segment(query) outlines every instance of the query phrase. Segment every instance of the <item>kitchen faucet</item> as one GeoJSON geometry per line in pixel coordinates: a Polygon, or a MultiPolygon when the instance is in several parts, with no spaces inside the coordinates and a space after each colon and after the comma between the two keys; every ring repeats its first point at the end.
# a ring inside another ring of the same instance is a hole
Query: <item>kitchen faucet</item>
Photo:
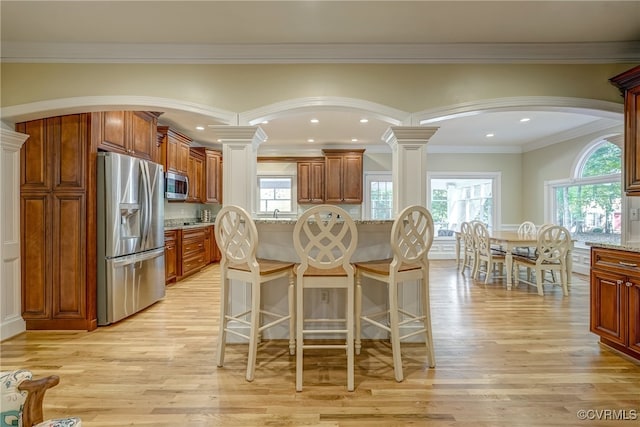
{"type": "Polygon", "coordinates": [[[276,218],[277,220],[278,216],[279,211],[280,213],[279,209],[275,208],[277,209],[274,209],[273,214],[273,218],[276,218]]]}

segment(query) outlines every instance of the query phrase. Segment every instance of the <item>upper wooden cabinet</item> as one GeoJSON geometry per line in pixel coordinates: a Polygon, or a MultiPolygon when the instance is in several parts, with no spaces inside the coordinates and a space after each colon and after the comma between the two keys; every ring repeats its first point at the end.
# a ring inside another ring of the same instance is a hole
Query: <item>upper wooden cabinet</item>
{"type": "Polygon", "coordinates": [[[324,203],[325,181],[324,177],[325,169],[325,163],[324,159],[316,159],[318,160],[300,161],[297,162],[297,197],[298,203],[324,203]]]}
{"type": "Polygon", "coordinates": [[[640,65],[610,79],[610,82],[620,89],[624,97],[625,136],[624,159],[624,180],[626,193],[630,196],[640,196],[640,65]]]}
{"type": "Polygon", "coordinates": [[[189,152],[187,174],[189,181],[189,185],[187,197],[187,202],[203,203],[205,198],[205,149],[203,148],[191,148],[189,152]]]}
{"type": "Polygon", "coordinates": [[[190,147],[192,140],[188,137],[176,131],[171,129],[167,126],[158,126],[157,129],[161,141],[160,148],[160,163],[164,165],[165,171],[175,172],[183,175],[187,175],[188,171],[189,158],[190,154],[190,147]]]}
{"type": "Polygon", "coordinates": [[[205,160],[205,183],[204,185],[206,193],[204,202],[208,203],[222,203],[222,156],[221,152],[207,149],[205,152],[206,159],[205,160]]]}
{"type": "Polygon", "coordinates": [[[325,157],[325,203],[337,203],[352,204],[362,203],[363,197],[362,187],[363,171],[363,156],[364,150],[323,150],[325,157]]]}
{"type": "Polygon", "coordinates": [[[93,131],[98,137],[98,149],[126,154],[158,163],[161,161],[158,150],[156,133],[158,113],[135,111],[107,111],[93,114],[93,131]]]}

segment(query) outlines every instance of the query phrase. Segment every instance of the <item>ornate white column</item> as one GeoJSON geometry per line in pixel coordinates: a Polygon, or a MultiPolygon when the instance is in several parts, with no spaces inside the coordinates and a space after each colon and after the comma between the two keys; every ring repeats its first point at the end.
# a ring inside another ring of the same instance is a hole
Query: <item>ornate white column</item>
{"type": "MultiPolygon", "coordinates": [[[[438,127],[419,127],[399,126],[389,128],[385,133],[382,138],[392,149],[393,216],[397,215],[404,208],[411,205],[427,206],[427,163],[427,143],[433,134],[437,131],[438,127]]],[[[400,306],[409,311],[415,313],[421,312],[420,301],[422,300],[421,289],[417,281],[415,281],[402,287],[398,296],[400,306]]],[[[408,339],[413,342],[425,342],[421,333],[408,339]]],[[[412,332],[406,327],[401,327],[401,336],[412,332]]]]}
{"type": "Polygon", "coordinates": [[[0,193],[3,197],[0,197],[0,341],[26,331],[26,324],[21,315],[21,269],[20,246],[20,148],[29,136],[5,129],[0,129],[0,193]]]}
{"type": "Polygon", "coordinates": [[[416,204],[427,207],[426,183],[426,175],[427,143],[433,134],[437,131],[438,127],[423,127],[395,126],[390,128],[383,134],[382,138],[392,149],[393,214],[397,214],[405,207],[416,204]]]}
{"type": "Polygon", "coordinates": [[[266,134],[259,126],[227,126],[222,125],[213,127],[222,145],[223,171],[223,205],[236,205],[244,208],[253,216],[256,210],[257,164],[257,156],[258,146],[268,138],[266,134]]]}

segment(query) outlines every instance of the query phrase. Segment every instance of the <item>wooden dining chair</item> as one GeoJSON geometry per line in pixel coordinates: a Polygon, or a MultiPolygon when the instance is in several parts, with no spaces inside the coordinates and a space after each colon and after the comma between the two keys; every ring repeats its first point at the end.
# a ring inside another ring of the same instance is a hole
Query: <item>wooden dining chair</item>
{"type": "Polygon", "coordinates": [[[317,205],[304,212],[299,218],[294,227],[293,237],[294,247],[301,261],[294,270],[296,277],[296,391],[302,391],[303,383],[303,359],[304,351],[310,349],[345,349],[347,358],[347,391],[354,391],[354,305],[355,285],[354,281],[355,269],[350,260],[356,249],[358,237],[354,221],[345,210],[333,205],[317,205]],[[310,289],[341,289],[345,291],[344,306],[344,317],[333,319],[321,319],[309,317],[305,300],[305,291],[310,289]],[[344,344],[309,342],[306,337],[333,335],[345,336],[344,344]],[[318,324],[326,327],[317,327],[318,324]]]}
{"type": "Polygon", "coordinates": [[[506,264],[506,255],[504,251],[494,249],[491,245],[488,229],[482,222],[476,222],[473,226],[474,235],[476,247],[476,258],[475,270],[473,278],[477,281],[480,274],[485,273],[484,283],[487,284],[492,274],[495,276],[496,267],[499,267],[501,271],[506,264]]]}
{"type": "Polygon", "coordinates": [[[462,262],[460,266],[460,270],[463,274],[467,268],[472,275],[473,275],[475,263],[475,247],[473,231],[471,223],[467,222],[462,222],[460,230],[462,243],[463,243],[463,249],[462,262]]]}
{"type": "Polygon", "coordinates": [[[523,281],[530,284],[535,284],[539,295],[544,295],[543,285],[546,283],[562,286],[564,296],[568,296],[568,283],[567,254],[570,249],[571,241],[571,236],[569,231],[564,227],[556,225],[551,225],[542,229],[538,234],[536,249],[533,256],[513,255],[514,281],[523,281]],[[532,283],[519,277],[518,272],[520,267],[525,267],[535,270],[535,283],[532,283]],[[560,276],[560,283],[545,281],[545,271],[558,271],[560,276]]]}
{"type": "Polygon", "coordinates": [[[258,242],[258,233],[254,222],[246,211],[238,206],[229,205],[222,208],[217,215],[214,228],[217,243],[221,251],[220,270],[221,280],[220,303],[220,320],[217,353],[217,366],[222,367],[224,363],[226,340],[226,334],[230,333],[248,340],[249,346],[246,376],[247,381],[252,381],[254,377],[258,342],[262,331],[285,322],[289,321],[289,345],[290,355],[295,353],[295,333],[293,262],[256,258],[258,242]],[[289,281],[288,290],[288,313],[280,313],[268,312],[261,309],[261,288],[265,283],[286,277],[289,281]],[[251,291],[251,308],[232,315],[231,299],[231,280],[237,281],[241,284],[249,284],[251,291]],[[232,323],[248,326],[248,333],[243,333],[239,329],[230,327],[232,323]]]}
{"type": "Polygon", "coordinates": [[[400,342],[406,338],[424,333],[429,367],[435,367],[435,358],[431,325],[429,279],[429,265],[428,254],[433,242],[434,231],[433,220],[429,211],[421,206],[414,205],[406,208],[396,217],[392,226],[390,242],[394,258],[355,263],[357,272],[356,303],[356,354],[360,354],[361,344],[361,320],[382,329],[389,333],[391,341],[395,379],[399,382],[403,380],[403,371],[400,342]],[[377,313],[362,313],[363,278],[374,279],[366,286],[377,286],[381,283],[387,285],[388,309],[377,313]],[[402,285],[416,281],[420,282],[420,302],[421,314],[411,313],[398,304],[398,290],[402,285]],[[400,336],[400,329],[410,327],[410,332],[400,336]]]}

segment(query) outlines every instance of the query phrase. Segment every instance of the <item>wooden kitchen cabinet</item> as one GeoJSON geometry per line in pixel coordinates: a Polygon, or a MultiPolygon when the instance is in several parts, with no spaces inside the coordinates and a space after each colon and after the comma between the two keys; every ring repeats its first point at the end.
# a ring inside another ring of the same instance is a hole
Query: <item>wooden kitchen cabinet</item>
{"type": "Polygon", "coordinates": [[[362,186],[363,172],[363,156],[364,150],[323,150],[325,155],[325,203],[337,203],[352,204],[362,203],[363,197],[362,186]]]}
{"type": "Polygon", "coordinates": [[[318,160],[300,161],[297,162],[297,197],[298,203],[324,203],[325,183],[325,162],[323,158],[318,160]]]}
{"type": "Polygon", "coordinates": [[[196,228],[182,229],[181,248],[181,267],[179,280],[198,271],[208,264],[208,260],[205,259],[205,246],[206,236],[209,234],[208,227],[200,227],[196,228]]]}
{"type": "Polygon", "coordinates": [[[95,182],[91,179],[89,155],[98,140],[92,140],[91,130],[92,118],[99,113],[60,116],[16,124],[16,130],[29,135],[21,150],[21,211],[21,242],[22,314],[28,329],[93,329],[97,326],[95,308],[95,278],[89,275],[91,263],[95,263],[95,253],[91,244],[95,239],[94,226],[88,215],[91,206],[88,200],[93,197],[95,182]]]}
{"type": "Polygon", "coordinates": [[[165,250],[165,284],[175,282],[178,275],[178,246],[179,242],[178,235],[178,230],[167,230],[164,232],[165,244],[164,246],[165,250]]]}
{"type": "Polygon", "coordinates": [[[591,247],[591,284],[590,330],[599,336],[602,343],[633,357],[640,360],[640,253],[636,253],[620,250],[591,247]]]}
{"type": "Polygon", "coordinates": [[[160,146],[160,163],[163,164],[165,171],[168,171],[184,175],[188,175],[188,168],[190,153],[190,147],[192,140],[188,137],[166,126],[158,126],[157,131],[160,136],[161,143],[160,146]]]}
{"type": "Polygon", "coordinates": [[[107,111],[95,113],[93,119],[94,133],[99,136],[98,148],[102,150],[116,152],[129,155],[159,163],[161,160],[157,145],[157,113],[138,111],[107,111]]]}
{"type": "Polygon", "coordinates": [[[640,196],[640,65],[610,79],[610,82],[619,88],[624,98],[624,133],[625,137],[624,150],[624,182],[626,194],[630,196],[640,196]]]}
{"type": "Polygon", "coordinates": [[[204,183],[205,191],[205,196],[204,203],[215,203],[222,204],[222,153],[219,151],[206,149],[205,154],[206,158],[205,163],[205,185],[204,183]]]}
{"type": "Polygon", "coordinates": [[[186,202],[203,203],[205,199],[205,152],[204,148],[191,148],[188,161],[187,175],[189,180],[189,189],[186,202]]]}

